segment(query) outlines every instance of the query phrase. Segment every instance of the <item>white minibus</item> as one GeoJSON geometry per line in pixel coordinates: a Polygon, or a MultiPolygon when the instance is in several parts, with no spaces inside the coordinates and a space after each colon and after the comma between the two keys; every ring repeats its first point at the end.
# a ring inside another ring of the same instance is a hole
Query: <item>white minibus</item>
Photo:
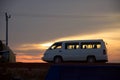
{"type": "Polygon", "coordinates": [[[97,62],[106,62],[108,61],[107,52],[106,46],[104,41],[102,39],[99,39],[95,40],[78,40],[64,41],[56,42],[46,50],[43,57],[42,58],[44,61],[49,62],[59,63],[67,61],[85,61],[90,63],[97,62]]]}

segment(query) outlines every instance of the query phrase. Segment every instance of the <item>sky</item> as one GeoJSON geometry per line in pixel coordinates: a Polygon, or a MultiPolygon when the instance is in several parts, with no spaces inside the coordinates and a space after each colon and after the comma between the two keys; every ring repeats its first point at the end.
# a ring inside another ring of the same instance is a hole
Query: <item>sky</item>
{"type": "Polygon", "coordinates": [[[46,49],[52,44],[57,41],[70,40],[74,40],[95,39],[103,39],[107,44],[109,62],[120,62],[120,10],[120,1],[118,0],[0,0],[0,38],[1,40],[5,40],[5,12],[12,16],[9,20],[9,46],[14,52],[16,54],[17,62],[43,62],[41,58],[46,49]]]}

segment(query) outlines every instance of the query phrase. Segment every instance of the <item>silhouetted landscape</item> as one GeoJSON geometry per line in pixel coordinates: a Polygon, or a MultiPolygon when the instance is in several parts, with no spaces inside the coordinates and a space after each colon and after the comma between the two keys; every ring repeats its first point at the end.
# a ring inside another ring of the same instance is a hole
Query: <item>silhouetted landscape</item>
{"type": "MultiPolygon", "coordinates": [[[[120,74],[120,64],[118,63],[96,63],[92,64],[84,63],[66,63],[58,64],[42,63],[1,63],[0,66],[0,79],[5,80],[52,80],[50,79],[55,80],[64,80],[64,76],[67,80],[69,78],[66,76],[70,76],[71,74],[71,79],[74,80],[81,80],[77,78],[74,74],[76,74],[76,76],[80,77],[79,73],[80,74],[84,73],[83,74],[85,76],[85,74],[87,74],[86,76],[87,76],[91,75],[90,73],[92,73],[92,76],[90,77],[94,80],[99,80],[93,77],[95,74],[99,79],[99,76],[101,80],[102,79],[105,77],[105,78],[111,80],[115,80],[112,78],[114,78],[118,79],[120,75],[119,72],[120,74]],[[56,79],[59,78],[60,78],[61,75],[61,79],[56,79]],[[108,78],[110,77],[111,79],[108,78]],[[105,76],[106,74],[106,78],[105,76]]],[[[87,77],[85,77],[80,76],[83,78],[83,79],[87,77]]]]}

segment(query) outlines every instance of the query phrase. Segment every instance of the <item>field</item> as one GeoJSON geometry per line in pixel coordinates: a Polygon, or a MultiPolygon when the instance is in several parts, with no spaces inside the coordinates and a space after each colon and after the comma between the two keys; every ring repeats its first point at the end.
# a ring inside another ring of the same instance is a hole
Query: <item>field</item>
{"type": "MultiPolygon", "coordinates": [[[[0,80],[45,80],[47,74],[48,77],[48,73],[51,68],[52,65],[52,70],[55,70],[52,72],[49,72],[56,75],[57,73],[58,75],[62,73],[63,74],[65,74],[62,72],[66,72],[68,74],[68,72],[72,73],[71,72],[71,71],[75,73],[79,73],[81,71],[81,69],[84,73],[88,71],[86,70],[87,69],[90,71],[92,70],[96,70],[92,72],[98,71],[102,71],[102,72],[106,71],[111,72],[117,72],[116,75],[117,73],[119,77],[120,69],[120,64],[118,63],[97,63],[93,64],[83,63],[72,63],[56,64],[40,63],[0,63],[0,80]],[[60,71],[60,73],[58,72],[53,72],[59,70],[60,70],[60,66],[62,66],[61,70],[65,70],[64,71],[60,71]],[[95,66],[100,66],[104,67],[104,69],[100,68],[102,67],[94,69],[95,66]],[[78,70],[76,69],[71,70],[73,68],[71,67],[75,67],[79,69],[78,70]],[[117,67],[116,69],[112,69],[115,67],[117,67]],[[65,68],[69,68],[70,70],[69,70],[65,68]],[[82,68],[85,69],[85,70],[83,71],[82,68]],[[92,66],[92,68],[89,67],[92,66]],[[56,67],[57,65],[57,69],[56,67]],[[87,67],[85,68],[83,67],[87,67]],[[53,68],[54,67],[56,68],[53,68]],[[59,66],[59,69],[58,68],[59,66]]],[[[61,76],[65,76],[63,77],[61,78],[64,78],[66,76],[64,75],[61,76]]],[[[51,76],[55,77],[54,75],[51,76]]],[[[102,74],[104,75],[103,72],[102,74]]],[[[70,75],[68,75],[66,75],[68,76],[70,75]]],[[[74,75],[73,76],[74,78],[74,75]]]]}
{"type": "Polygon", "coordinates": [[[44,80],[50,66],[50,64],[38,63],[4,63],[0,64],[0,80],[13,80],[11,79],[16,80],[44,80]]]}

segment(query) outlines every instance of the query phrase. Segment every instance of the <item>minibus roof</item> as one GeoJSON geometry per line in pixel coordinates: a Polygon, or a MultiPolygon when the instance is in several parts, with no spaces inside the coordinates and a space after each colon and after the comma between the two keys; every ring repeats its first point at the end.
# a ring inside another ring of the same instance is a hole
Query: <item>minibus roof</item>
{"type": "Polygon", "coordinates": [[[62,42],[104,42],[103,39],[91,39],[87,40],[72,40],[60,41],[59,41],[55,43],[62,42]]]}

